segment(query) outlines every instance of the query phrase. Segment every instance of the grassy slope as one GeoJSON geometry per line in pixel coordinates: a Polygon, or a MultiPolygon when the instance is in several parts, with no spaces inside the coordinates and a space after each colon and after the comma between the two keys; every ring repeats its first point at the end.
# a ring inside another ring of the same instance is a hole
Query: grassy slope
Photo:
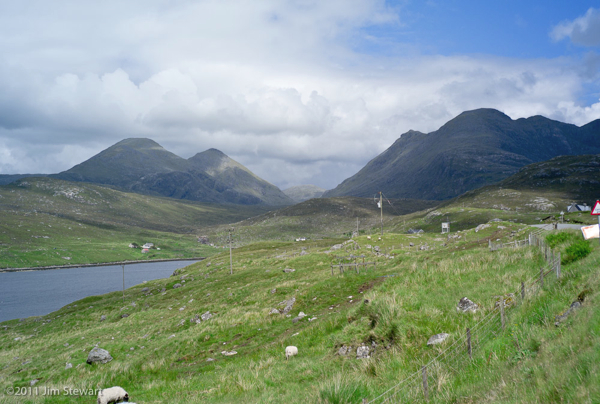
{"type": "Polygon", "coordinates": [[[74,183],[48,178],[28,178],[13,185],[0,187],[0,210],[2,214],[0,225],[0,268],[39,266],[142,259],[205,256],[214,253],[212,248],[198,245],[195,235],[203,235],[206,226],[235,221],[264,212],[266,208],[226,206],[184,202],[130,193],[125,193],[85,183],[74,183]],[[161,250],[152,250],[151,254],[142,255],[139,249],[131,249],[127,246],[134,241],[142,246],[145,242],[154,242],[161,250]],[[70,261],[62,257],[71,257],[70,261]]]}
{"type": "MultiPolygon", "coordinates": [[[[462,232],[445,247],[439,234],[385,235],[382,241],[357,238],[368,260],[377,260],[377,269],[331,276],[329,265],[339,261],[323,251],[337,240],[324,240],[306,245],[309,254],[292,256],[291,251],[299,252],[298,244],[271,241],[256,244],[235,250],[233,275],[228,275],[228,253],[185,268],[186,281],[181,289],[172,289],[179,277],[154,281],[128,289],[125,304],[118,293],[84,299],[47,316],[3,323],[0,330],[0,392],[9,386],[28,386],[31,379],[41,378],[37,386],[94,388],[121,385],[129,391],[133,401],[149,403],[230,402],[361,402],[362,397],[374,398],[442,350],[425,346],[430,335],[448,331],[452,340],[467,327],[471,327],[493,307],[494,296],[514,291],[522,280],[534,276],[543,260],[535,248],[490,252],[471,241],[477,238],[521,238],[527,233],[523,225],[502,222],[476,233],[462,232]],[[373,359],[363,360],[335,355],[341,344],[356,346],[374,341],[379,345],[373,359]],[[88,351],[96,344],[109,350],[115,359],[107,365],[85,365],[88,351]],[[304,312],[309,316],[295,324],[285,316],[268,314],[291,296],[297,298],[291,316],[304,312]],[[474,315],[457,315],[455,305],[465,294],[484,308],[474,315]],[[368,242],[394,252],[395,258],[374,257],[365,249],[368,242]],[[286,345],[298,345],[300,354],[287,363],[282,354],[286,345]],[[197,325],[189,322],[191,317],[209,310],[215,318],[197,325]],[[430,249],[422,251],[407,244],[429,245],[430,249]],[[224,350],[239,352],[229,358],[219,353],[224,350]],[[297,270],[289,275],[281,272],[286,266],[297,270]],[[141,287],[150,287],[152,294],[144,295],[141,287]],[[65,369],[65,362],[73,363],[73,369],[65,369]],[[105,322],[98,321],[101,315],[108,316],[105,322]]],[[[433,402],[561,402],[596,402],[600,399],[599,376],[600,310],[596,309],[598,303],[600,250],[595,243],[593,254],[579,262],[564,266],[561,281],[548,281],[542,293],[509,313],[509,327],[490,342],[476,348],[473,363],[463,362],[452,368],[439,367],[430,381],[433,402]],[[563,312],[584,288],[590,290],[583,307],[560,328],[554,327],[554,316],[563,312]]],[[[31,400],[37,402],[92,402],[90,397],[77,398],[61,396],[31,400]]],[[[27,402],[6,397],[3,402],[27,402]]]]}

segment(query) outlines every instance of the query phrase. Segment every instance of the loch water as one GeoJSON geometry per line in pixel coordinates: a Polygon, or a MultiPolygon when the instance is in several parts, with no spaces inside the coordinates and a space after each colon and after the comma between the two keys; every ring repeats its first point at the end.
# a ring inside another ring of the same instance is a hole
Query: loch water
{"type": "MultiPolygon", "coordinates": [[[[120,264],[109,266],[66,268],[47,270],[39,270],[12,272],[0,272],[0,322],[20,318],[45,315],[73,302],[89,296],[98,295],[123,290],[123,270],[120,264]]],[[[195,261],[169,261],[145,263],[129,264],[124,266],[125,289],[147,281],[169,277],[175,269],[191,265],[195,261]]]]}

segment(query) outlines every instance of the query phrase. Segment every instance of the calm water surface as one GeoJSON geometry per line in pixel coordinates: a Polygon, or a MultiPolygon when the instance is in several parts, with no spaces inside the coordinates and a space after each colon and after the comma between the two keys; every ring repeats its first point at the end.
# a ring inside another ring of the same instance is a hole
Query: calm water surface
{"type": "MultiPolygon", "coordinates": [[[[13,319],[44,315],[59,309],[67,304],[86,297],[122,290],[123,286],[123,271],[120,265],[92,267],[0,273],[0,322],[13,319]]],[[[177,269],[190,265],[195,261],[174,261],[168,262],[144,263],[125,265],[125,289],[143,282],[168,277],[177,269]]]]}

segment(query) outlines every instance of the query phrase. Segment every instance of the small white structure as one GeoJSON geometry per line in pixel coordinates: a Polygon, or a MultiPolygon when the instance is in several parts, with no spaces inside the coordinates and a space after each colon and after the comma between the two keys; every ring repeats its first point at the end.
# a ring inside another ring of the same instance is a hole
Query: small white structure
{"type": "Polygon", "coordinates": [[[571,205],[567,207],[567,211],[568,213],[582,211],[591,211],[591,207],[584,203],[583,205],[572,203],[571,205]]]}
{"type": "Polygon", "coordinates": [[[450,222],[442,222],[442,234],[447,233],[449,233],[450,227],[450,222]]]}
{"type": "Polygon", "coordinates": [[[285,348],[285,352],[286,360],[287,360],[292,356],[296,356],[298,353],[298,348],[295,346],[288,346],[285,348]]]}
{"type": "Polygon", "coordinates": [[[150,248],[154,247],[154,244],[152,243],[147,243],[143,245],[142,248],[146,249],[150,249],[150,248]]]}

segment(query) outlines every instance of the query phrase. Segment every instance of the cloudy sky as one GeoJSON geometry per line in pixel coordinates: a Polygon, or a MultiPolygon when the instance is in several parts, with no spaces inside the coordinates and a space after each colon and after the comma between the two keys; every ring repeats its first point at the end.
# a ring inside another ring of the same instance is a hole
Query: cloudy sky
{"type": "Polygon", "coordinates": [[[329,189],[355,173],[408,129],[431,132],[463,111],[484,107],[497,108],[514,119],[538,114],[580,126],[600,117],[600,8],[595,1],[527,0],[482,1],[478,0],[387,1],[371,0],[103,0],[4,0],[0,2],[0,173],[59,173],[127,137],[148,137],[185,159],[209,148],[219,149],[280,188],[310,183],[329,189]]]}

